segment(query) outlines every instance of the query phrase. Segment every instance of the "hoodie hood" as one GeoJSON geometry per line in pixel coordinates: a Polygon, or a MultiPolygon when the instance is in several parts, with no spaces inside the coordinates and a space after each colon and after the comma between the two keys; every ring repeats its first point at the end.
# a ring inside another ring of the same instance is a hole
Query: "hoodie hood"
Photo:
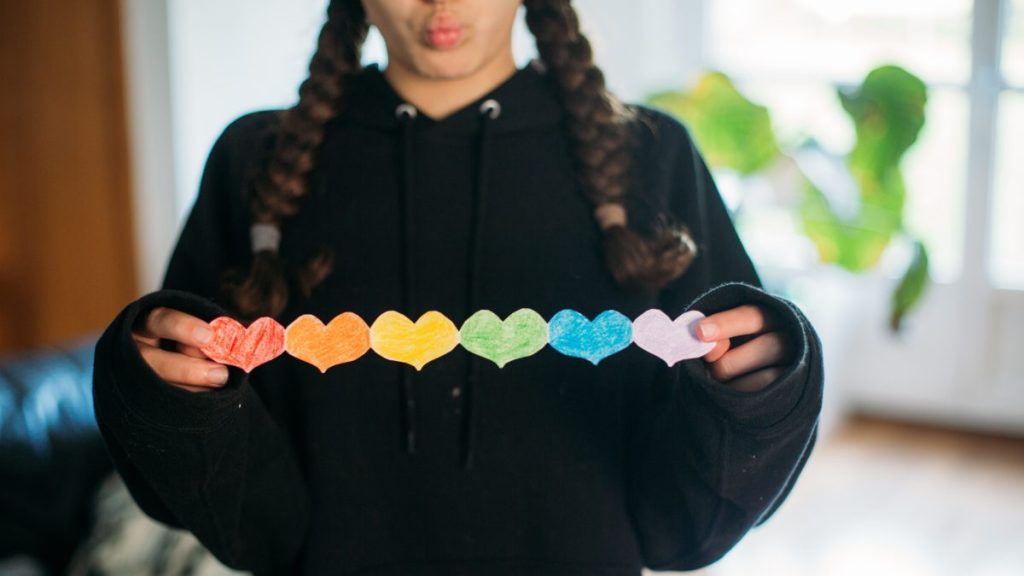
{"type": "MultiPolygon", "coordinates": [[[[338,120],[394,133],[399,140],[401,180],[401,268],[402,312],[408,316],[415,307],[416,279],[411,254],[417,239],[413,224],[412,201],[417,193],[415,150],[417,139],[465,141],[474,143],[476,166],[471,210],[470,241],[467,247],[466,304],[467,315],[476,312],[480,302],[479,283],[484,208],[488,200],[489,165],[493,162],[490,143],[494,136],[525,131],[558,129],[562,124],[563,113],[556,92],[540,60],[534,59],[487,93],[439,120],[422,113],[393,88],[376,62],[367,66],[355,77],[346,110],[338,120]]],[[[460,443],[461,462],[466,469],[472,466],[475,447],[480,364],[484,359],[469,353],[465,379],[459,398],[462,403],[460,443]]],[[[403,434],[407,453],[414,453],[416,446],[416,411],[413,384],[416,375],[413,366],[399,365],[401,386],[403,434]]]]}
{"type": "MultiPolygon", "coordinates": [[[[478,134],[481,125],[480,108],[487,100],[493,99],[501,105],[501,112],[489,122],[492,135],[550,128],[560,126],[563,114],[557,95],[557,89],[552,83],[541,60],[533,59],[487,93],[440,119],[435,119],[417,111],[413,120],[417,137],[466,139],[478,134]]],[[[397,111],[402,104],[410,104],[391,86],[377,62],[366,65],[354,78],[349,103],[338,119],[355,124],[387,130],[397,130],[403,123],[397,111]]]]}

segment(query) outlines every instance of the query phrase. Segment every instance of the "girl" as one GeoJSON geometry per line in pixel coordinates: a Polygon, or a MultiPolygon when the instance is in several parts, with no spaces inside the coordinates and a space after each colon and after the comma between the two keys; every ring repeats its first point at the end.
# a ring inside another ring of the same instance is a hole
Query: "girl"
{"type": "Polygon", "coordinates": [[[291,109],[247,114],[229,125],[211,150],[198,195],[172,256],[162,289],[129,304],[97,343],[94,386],[96,415],[114,461],[137,503],[153,518],[189,530],[226,565],[260,574],[639,574],[642,568],[687,570],[712,563],[779,506],[794,483],[813,445],[823,382],[818,336],[797,306],[764,291],[703,161],[681,123],[654,109],[622,103],[609,93],[569,0],[333,0],[297,104],[291,109]],[[326,321],[347,310],[369,321],[392,309],[414,320],[428,310],[440,311],[458,325],[480,309],[503,317],[524,306],[547,318],[568,307],[591,319],[608,308],[633,318],[654,307],[674,317],[691,308],[705,313],[700,336],[717,344],[706,355],[671,365],[633,346],[592,364],[547,348],[500,368],[459,346],[418,370],[372,353],[322,372],[286,354],[247,373],[213,363],[199,349],[212,337],[208,321],[222,314],[248,320],[268,314],[285,326],[304,313],[326,321]],[[512,59],[511,29],[521,4],[540,58],[518,69],[512,59]],[[360,49],[370,24],[378,27],[387,44],[388,67],[360,66],[360,49]]]}

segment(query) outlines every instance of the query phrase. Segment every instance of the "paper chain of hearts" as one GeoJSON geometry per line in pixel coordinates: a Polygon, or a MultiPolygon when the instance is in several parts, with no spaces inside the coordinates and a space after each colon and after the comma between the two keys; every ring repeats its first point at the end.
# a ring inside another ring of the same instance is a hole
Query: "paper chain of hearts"
{"type": "Polygon", "coordinates": [[[706,316],[692,309],[673,320],[659,309],[649,310],[632,321],[618,311],[606,310],[591,320],[576,311],[567,309],[557,313],[548,321],[535,311],[523,307],[502,320],[490,310],[477,311],[458,328],[447,317],[436,311],[426,312],[415,322],[395,311],[384,312],[369,327],[356,313],[344,312],[325,325],[313,315],[301,315],[286,328],[272,318],[262,317],[245,327],[230,317],[219,317],[210,322],[214,337],[200,349],[213,361],[238,367],[248,372],[285,352],[316,367],[323,373],[332,366],[357,360],[371,349],[386,359],[409,364],[420,370],[428,363],[446,354],[459,345],[472,353],[492,361],[500,368],[512,361],[534,355],[546,345],[565,355],[584,359],[595,365],[633,343],[672,366],[681,360],[704,356],[716,343],[700,341],[696,333],[697,322],[706,316]]]}

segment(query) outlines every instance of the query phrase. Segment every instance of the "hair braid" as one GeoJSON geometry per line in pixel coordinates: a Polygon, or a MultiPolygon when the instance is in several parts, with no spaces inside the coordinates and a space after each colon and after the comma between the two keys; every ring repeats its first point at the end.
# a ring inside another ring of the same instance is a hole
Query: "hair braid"
{"type": "Polygon", "coordinates": [[[672,224],[668,214],[660,214],[650,237],[642,237],[628,227],[625,203],[630,181],[631,124],[635,119],[635,111],[618,100],[606,87],[603,73],[595,64],[590,43],[580,29],[578,17],[570,0],[524,0],[527,24],[536,41],[539,56],[551,73],[559,89],[568,124],[567,129],[573,147],[578,176],[586,196],[594,207],[594,214],[604,234],[603,245],[607,264],[616,281],[627,288],[657,290],[684,272],[695,258],[697,248],[685,225],[672,224]]]}
{"type": "MultiPolygon", "coordinates": [[[[309,64],[309,77],[300,85],[298,102],[291,108],[279,112],[273,131],[273,146],[267,159],[260,165],[247,191],[252,222],[280,227],[283,220],[298,213],[302,199],[307,193],[309,175],[315,164],[317,152],[324,137],[326,123],[341,112],[347,79],[361,69],[361,50],[369,28],[361,0],[331,0],[327,9],[327,20],[320,32],[317,49],[309,64]]],[[[225,274],[224,287],[231,304],[240,316],[252,318],[261,315],[278,316],[289,302],[289,278],[305,296],[331,272],[333,259],[328,248],[323,247],[302,266],[292,271],[275,249],[261,249],[254,253],[249,271],[231,270],[225,274]]]]}

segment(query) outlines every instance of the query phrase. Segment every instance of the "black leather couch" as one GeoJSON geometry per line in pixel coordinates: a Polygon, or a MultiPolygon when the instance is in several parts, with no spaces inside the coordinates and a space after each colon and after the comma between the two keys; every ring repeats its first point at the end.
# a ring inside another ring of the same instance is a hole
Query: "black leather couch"
{"type": "Polygon", "coordinates": [[[93,521],[93,498],[100,483],[113,469],[95,422],[92,401],[92,362],[97,334],[58,346],[44,348],[0,358],[0,566],[36,561],[48,573],[61,575],[79,543],[87,536],[93,521]]]}

